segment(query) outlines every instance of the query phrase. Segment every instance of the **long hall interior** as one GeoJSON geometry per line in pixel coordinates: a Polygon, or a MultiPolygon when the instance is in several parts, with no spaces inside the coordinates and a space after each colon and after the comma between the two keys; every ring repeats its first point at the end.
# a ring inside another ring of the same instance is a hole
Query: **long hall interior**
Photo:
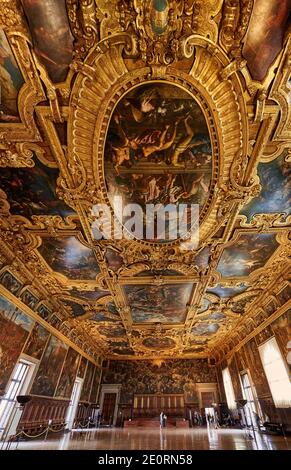
{"type": "Polygon", "coordinates": [[[291,450],[291,286],[290,280],[291,170],[291,0],[0,0],[0,450],[267,450],[291,450]]]}

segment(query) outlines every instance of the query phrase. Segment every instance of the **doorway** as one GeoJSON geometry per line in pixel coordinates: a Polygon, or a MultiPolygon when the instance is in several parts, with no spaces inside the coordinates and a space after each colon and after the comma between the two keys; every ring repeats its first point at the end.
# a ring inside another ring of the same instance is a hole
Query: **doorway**
{"type": "Polygon", "coordinates": [[[79,401],[82,388],[83,384],[83,379],[79,378],[76,378],[73,389],[71,397],[69,406],[67,412],[66,419],[67,425],[67,429],[71,430],[73,427],[79,401]]]}
{"type": "Polygon", "coordinates": [[[117,418],[118,408],[120,398],[121,388],[121,384],[104,384],[101,386],[100,399],[100,411],[101,409],[100,418],[100,425],[112,426],[111,425],[115,426],[117,418]]]}
{"type": "Polygon", "coordinates": [[[103,400],[102,413],[102,419],[101,423],[106,426],[110,426],[114,423],[114,418],[116,403],[117,394],[115,393],[105,393],[104,396],[103,400]]]}

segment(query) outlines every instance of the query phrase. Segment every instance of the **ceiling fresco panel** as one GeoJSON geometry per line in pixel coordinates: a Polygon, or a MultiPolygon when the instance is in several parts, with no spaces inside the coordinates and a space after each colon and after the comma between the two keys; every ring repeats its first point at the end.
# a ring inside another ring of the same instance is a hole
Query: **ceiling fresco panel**
{"type": "Polygon", "coordinates": [[[255,214],[266,213],[284,213],[284,217],[290,215],[291,199],[291,169],[290,162],[286,161],[286,155],[285,153],[270,163],[260,163],[258,166],[258,174],[262,188],[260,195],[254,199],[242,209],[241,214],[246,216],[249,222],[255,214]]]}
{"type": "Polygon", "coordinates": [[[249,233],[239,235],[238,239],[230,247],[225,248],[222,255],[217,268],[223,277],[240,277],[247,276],[255,270],[264,266],[267,261],[273,254],[279,245],[276,239],[276,235],[268,233],[264,234],[255,234],[249,233]]]}
{"type": "Polygon", "coordinates": [[[253,78],[256,80],[263,80],[265,77],[270,67],[280,51],[283,45],[283,40],[285,32],[288,26],[288,19],[291,9],[291,0],[255,0],[254,7],[250,23],[243,50],[243,54],[246,59],[253,78]]]}
{"type": "Polygon", "coordinates": [[[23,8],[29,24],[34,46],[34,50],[38,58],[44,65],[50,78],[54,82],[61,82],[65,80],[73,57],[73,37],[69,27],[69,22],[66,10],[66,4],[65,0],[21,0],[23,8]]]}
{"type": "Polygon", "coordinates": [[[44,237],[42,241],[42,245],[38,248],[39,252],[51,268],[52,269],[62,274],[70,279],[89,279],[94,280],[100,271],[93,251],[85,246],[74,236],[69,237],[55,238],[44,237]]]}
{"type": "MultiPolygon", "coordinates": [[[[209,195],[212,171],[212,151],[209,132],[202,111],[193,97],[185,91],[173,85],[156,82],[135,89],[120,100],[114,112],[109,127],[105,152],[105,174],[110,202],[114,205],[114,198],[118,196],[122,198],[123,204],[134,203],[139,203],[145,212],[146,204],[199,204],[201,211],[209,195]]],[[[153,239],[161,237],[156,224],[153,228],[155,235],[153,239]]]]}
{"type": "Polygon", "coordinates": [[[35,164],[32,168],[7,168],[1,169],[0,178],[1,189],[6,193],[12,215],[13,214],[21,215],[29,219],[33,216],[45,215],[52,216],[57,215],[61,217],[65,217],[74,214],[74,211],[56,196],[56,183],[60,171],[56,168],[49,168],[36,159],[35,164]]]}
{"type": "Polygon", "coordinates": [[[152,323],[156,322],[173,323],[181,323],[185,321],[186,311],[187,306],[190,301],[193,284],[185,283],[185,284],[161,286],[145,285],[136,286],[130,285],[124,287],[127,296],[128,302],[131,308],[133,321],[135,323],[152,323]]]}
{"type": "Polygon", "coordinates": [[[20,89],[24,83],[24,80],[4,31],[0,28],[0,74],[1,92],[0,115],[0,123],[4,122],[8,123],[20,121],[17,102],[18,94],[20,89]]]}

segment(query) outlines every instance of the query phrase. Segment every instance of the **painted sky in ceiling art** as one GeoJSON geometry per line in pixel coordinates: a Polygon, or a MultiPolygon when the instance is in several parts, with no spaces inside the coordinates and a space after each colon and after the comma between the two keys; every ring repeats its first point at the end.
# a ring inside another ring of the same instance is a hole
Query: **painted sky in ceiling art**
{"type": "Polygon", "coordinates": [[[275,234],[265,233],[256,234],[252,233],[238,235],[240,237],[229,247],[225,248],[220,259],[217,270],[220,272],[223,277],[236,277],[247,276],[256,269],[263,267],[274,252],[278,246],[275,234]]]}
{"type": "Polygon", "coordinates": [[[288,216],[291,212],[291,167],[290,162],[285,162],[284,155],[269,163],[260,163],[258,166],[258,174],[262,188],[260,195],[254,199],[242,209],[241,214],[247,216],[249,222],[255,214],[264,213],[284,213],[288,216]]]}
{"type": "Polygon", "coordinates": [[[44,237],[41,245],[38,250],[50,267],[54,270],[66,276],[70,279],[94,280],[100,271],[94,255],[93,251],[85,246],[74,236],[68,237],[61,237],[57,239],[56,238],[44,237]]]}
{"type": "Polygon", "coordinates": [[[23,78],[15,58],[4,31],[0,28],[0,75],[1,91],[0,114],[0,122],[20,122],[17,103],[18,93],[24,82],[23,78]]]}
{"type": "Polygon", "coordinates": [[[125,290],[132,313],[133,321],[136,323],[148,323],[157,322],[174,323],[183,322],[185,319],[187,305],[190,300],[193,284],[189,283],[184,284],[168,285],[164,286],[144,285],[129,285],[125,286],[125,290]]]}

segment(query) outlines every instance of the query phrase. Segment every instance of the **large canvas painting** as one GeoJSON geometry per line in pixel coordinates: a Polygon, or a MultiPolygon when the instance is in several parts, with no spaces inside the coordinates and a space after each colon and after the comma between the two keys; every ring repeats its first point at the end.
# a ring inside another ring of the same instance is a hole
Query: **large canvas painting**
{"type": "Polygon", "coordinates": [[[262,233],[258,234],[248,233],[240,235],[238,239],[230,246],[224,249],[217,268],[223,277],[238,277],[247,276],[255,270],[264,266],[279,245],[278,245],[275,234],[262,233]]]}
{"type": "Polygon", "coordinates": [[[78,370],[77,376],[81,378],[84,378],[86,371],[88,361],[82,355],[80,363],[78,370]]]}
{"type": "Polygon", "coordinates": [[[70,30],[65,0],[21,0],[25,13],[27,17],[32,37],[35,52],[39,59],[44,65],[50,77],[53,82],[62,82],[66,77],[68,71],[69,65],[72,60],[73,54],[73,37],[70,30]]]}
{"type": "Polygon", "coordinates": [[[255,339],[252,339],[238,351],[237,356],[240,356],[239,365],[245,369],[249,369],[252,380],[255,386],[256,391],[259,398],[262,397],[271,395],[267,380],[264,371],[257,345],[255,339]]]}
{"type": "Polygon", "coordinates": [[[236,400],[239,400],[243,398],[241,382],[240,383],[239,373],[237,365],[235,356],[233,356],[231,360],[230,360],[228,364],[228,368],[230,373],[235,397],[236,400]]]}
{"type": "Polygon", "coordinates": [[[260,195],[256,197],[247,205],[242,209],[241,214],[247,216],[249,222],[255,214],[264,213],[285,213],[285,217],[291,213],[291,164],[285,161],[285,156],[283,155],[277,159],[269,163],[262,163],[258,165],[258,174],[262,188],[260,195]]]}
{"type": "Polygon", "coordinates": [[[247,61],[252,77],[256,80],[263,80],[265,77],[270,66],[277,56],[283,45],[284,34],[287,27],[288,18],[291,8],[291,0],[255,0],[254,6],[247,34],[244,43],[243,54],[247,61]]]}
{"type": "Polygon", "coordinates": [[[35,322],[27,316],[19,309],[9,301],[2,296],[0,296],[0,395],[4,394],[8,381],[29,334],[35,322]]]}
{"type": "MultiPolygon", "coordinates": [[[[205,118],[199,106],[195,100],[189,93],[178,87],[168,83],[153,82],[130,91],[118,104],[113,114],[108,131],[105,153],[105,174],[109,198],[112,204],[115,196],[120,196],[124,204],[136,202],[145,210],[145,204],[199,204],[201,210],[209,196],[212,171],[212,151],[210,137],[205,118]]],[[[156,236],[155,240],[159,239],[159,235],[156,231],[156,236]]]]}
{"type": "Polygon", "coordinates": [[[26,354],[36,359],[40,360],[43,353],[50,334],[43,326],[39,324],[35,324],[34,328],[32,330],[28,340],[23,351],[26,354]]]}
{"type": "Polygon", "coordinates": [[[38,250],[50,267],[54,270],[66,276],[70,279],[92,280],[96,278],[100,271],[93,251],[84,245],[74,236],[68,236],[60,238],[55,238],[47,237],[43,238],[42,244],[38,250]]]}
{"type": "Polygon", "coordinates": [[[282,355],[289,369],[290,378],[291,380],[291,367],[290,360],[288,364],[287,356],[290,356],[291,344],[291,308],[289,310],[274,322],[273,322],[271,326],[278,344],[280,348],[282,355]]]}
{"type": "Polygon", "coordinates": [[[134,394],[153,394],[157,393],[168,394],[184,393],[189,398],[195,399],[195,383],[212,383],[216,382],[216,376],[215,369],[209,367],[206,359],[200,359],[198,360],[168,360],[158,365],[153,361],[110,361],[110,368],[103,372],[102,382],[106,384],[122,384],[120,403],[132,403],[134,394]]]}
{"type": "Polygon", "coordinates": [[[80,355],[73,348],[69,348],[64,364],[62,372],[59,381],[55,395],[56,397],[65,398],[70,398],[71,396],[75,380],[80,359],[80,355]]]}
{"type": "Polygon", "coordinates": [[[54,396],[55,391],[62,368],[67,351],[68,347],[59,339],[53,336],[52,336],[49,341],[47,345],[38,370],[31,390],[31,394],[35,395],[46,396],[54,396]]]}
{"type": "Polygon", "coordinates": [[[97,403],[98,401],[99,390],[101,375],[102,370],[96,367],[95,369],[95,373],[94,380],[93,382],[89,401],[92,403],[97,403]]]}
{"type": "Polygon", "coordinates": [[[84,380],[80,398],[80,401],[88,402],[90,398],[90,395],[96,367],[93,363],[89,362],[88,363],[85,379],[84,380]]]}
{"type": "Polygon", "coordinates": [[[2,168],[0,175],[0,185],[2,190],[6,193],[10,206],[11,213],[15,215],[21,215],[30,219],[34,215],[57,215],[63,217],[74,214],[74,211],[56,196],[56,182],[59,175],[59,169],[49,168],[36,159],[34,168],[2,168]]]}
{"type": "Polygon", "coordinates": [[[170,284],[162,286],[148,285],[129,285],[125,286],[125,290],[132,314],[133,321],[136,323],[151,323],[155,322],[172,323],[180,323],[185,321],[187,304],[190,302],[191,294],[193,287],[193,283],[186,283],[182,284],[170,284]]]}
{"type": "Polygon", "coordinates": [[[10,271],[5,271],[1,274],[0,279],[1,284],[7,289],[7,290],[16,295],[19,291],[23,284],[10,273],[10,271]]]}
{"type": "Polygon", "coordinates": [[[9,123],[14,122],[19,122],[20,120],[18,112],[17,99],[19,91],[24,82],[23,78],[5,34],[1,28],[0,31],[0,78],[1,90],[0,113],[0,123],[3,122],[9,123]]]}

